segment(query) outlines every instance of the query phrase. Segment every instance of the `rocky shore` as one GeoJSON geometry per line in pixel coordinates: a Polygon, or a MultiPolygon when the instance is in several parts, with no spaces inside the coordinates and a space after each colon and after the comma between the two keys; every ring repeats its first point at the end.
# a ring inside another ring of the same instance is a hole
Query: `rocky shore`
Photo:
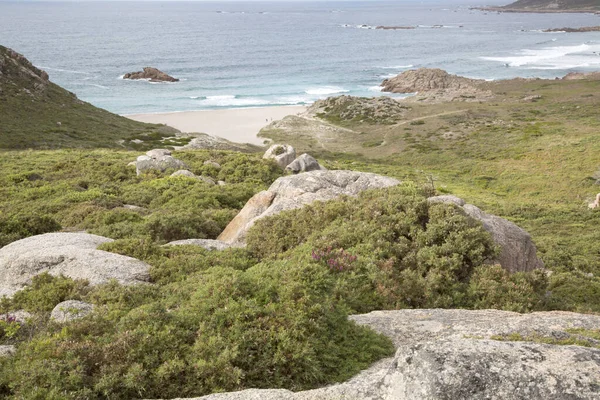
{"type": "Polygon", "coordinates": [[[519,0],[515,2],[504,6],[478,7],[473,7],[472,9],[483,11],[518,13],[593,13],[597,14],[600,13],[600,6],[598,2],[587,0],[519,0]]]}

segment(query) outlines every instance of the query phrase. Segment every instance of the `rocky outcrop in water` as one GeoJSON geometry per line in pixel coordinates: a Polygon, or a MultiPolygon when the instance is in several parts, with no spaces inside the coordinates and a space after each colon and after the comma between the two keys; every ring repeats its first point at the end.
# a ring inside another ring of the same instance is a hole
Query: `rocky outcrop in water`
{"type": "Polygon", "coordinates": [[[545,344],[526,341],[501,341],[493,339],[508,336],[524,338],[542,337],[558,340],[578,337],[572,329],[596,329],[600,324],[600,316],[561,312],[543,312],[524,314],[493,310],[424,310],[378,311],[349,317],[358,324],[367,326],[391,338],[397,349],[394,356],[380,361],[346,382],[314,390],[295,392],[280,389],[266,390],[252,389],[239,392],[215,394],[198,398],[204,400],[468,400],[585,400],[599,399],[600,393],[600,349],[568,345],[545,344]]]}
{"type": "Polygon", "coordinates": [[[596,32],[600,31],[600,26],[592,26],[592,27],[570,28],[566,27],[560,28],[547,29],[542,32],[544,32],[548,33],[553,32],[560,32],[575,33],[592,32],[596,32]]]}
{"type": "Polygon", "coordinates": [[[398,185],[399,181],[395,179],[375,174],[352,171],[334,170],[336,171],[313,171],[279,178],[271,185],[267,191],[260,192],[251,198],[240,212],[229,224],[217,239],[235,245],[244,245],[246,233],[258,219],[273,215],[285,210],[297,209],[316,201],[325,201],[332,200],[344,195],[355,196],[364,190],[388,187],[398,185]]]}
{"type": "Polygon", "coordinates": [[[144,67],[143,71],[128,73],[123,76],[123,79],[136,80],[148,80],[151,82],[178,82],[179,80],[155,68],[151,67],[144,67]]]}
{"type": "Polygon", "coordinates": [[[382,91],[396,93],[418,93],[417,100],[422,101],[434,101],[438,102],[447,101],[477,101],[486,100],[492,97],[492,93],[488,90],[482,89],[480,86],[484,81],[452,75],[443,70],[439,69],[419,68],[420,69],[405,71],[393,78],[385,79],[382,83],[382,91]]]}
{"type": "Polygon", "coordinates": [[[114,241],[111,239],[85,233],[61,233],[49,233],[30,237],[11,243],[0,249],[0,295],[12,296],[16,292],[24,288],[34,276],[46,272],[54,276],[63,275],[70,278],[87,280],[92,286],[105,283],[112,279],[116,279],[120,283],[126,285],[142,283],[149,280],[149,265],[133,258],[96,249],[101,244],[114,241]]]}
{"type": "Polygon", "coordinates": [[[496,244],[500,246],[500,252],[495,262],[499,263],[502,267],[510,272],[524,272],[545,267],[543,263],[537,256],[537,249],[528,232],[527,232],[515,224],[503,218],[485,213],[477,207],[473,205],[464,203],[465,201],[457,197],[449,195],[430,197],[428,201],[434,203],[442,203],[453,204],[459,207],[469,216],[481,222],[483,226],[491,235],[496,244]]]}

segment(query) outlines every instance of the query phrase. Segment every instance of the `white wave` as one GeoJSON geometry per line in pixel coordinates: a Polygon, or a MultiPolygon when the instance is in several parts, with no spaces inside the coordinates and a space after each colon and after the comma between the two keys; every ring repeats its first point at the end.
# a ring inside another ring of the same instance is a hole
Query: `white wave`
{"type": "Polygon", "coordinates": [[[387,79],[392,78],[397,76],[397,74],[392,73],[390,74],[386,74],[378,75],[379,78],[383,79],[387,79]]]}
{"type": "Polygon", "coordinates": [[[383,88],[382,86],[371,86],[373,87],[369,87],[368,90],[372,92],[381,92],[383,88]]]}
{"type": "Polygon", "coordinates": [[[88,75],[91,73],[80,71],[79,71],[64,69],[50,67],[42,66],[36,66],[39,68],[45,70],[62,72],[76,74],[88,75]]]}
{"type": "Polygon", "coordinates": [[[540,49],[525,49],[521,50],[515,55],[503,57],[481,57],[481,59],[492,61],[501,62],[510,67],[529,67],[543,69],[565,69],[581,67],[585,67],[600,66],[600,57],[596,57],[600,52],[600,45],[580,44],[582,45],[548,47],[540,49]]]}
{"type": "Polygon", "coordinates": [[[88,84],[87,85],[96,87],[101,89],[108,90],[111,88],[102,85],[90,83],[88,84]]]}
{"type": "Polygon", "coordinates": [[[311,95],[327,95],[331,94],[346,93],[350,91],[348,90],[334,86],[328,86],[324,87],[307,89],[304,93],[311,95]]]}
{"type": "Polygon", "coordinates": [[[415,66],[411,64],[410,65],[406,65],[390,66],[381,66],[375,68],[384,69],[405,69],[412,68],[415,66]]]}

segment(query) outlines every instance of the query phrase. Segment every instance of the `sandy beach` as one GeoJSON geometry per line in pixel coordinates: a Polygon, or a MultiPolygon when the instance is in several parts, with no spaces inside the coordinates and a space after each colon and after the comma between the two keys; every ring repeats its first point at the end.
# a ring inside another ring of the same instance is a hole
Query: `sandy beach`
{"type": "Polygon", "coordinates": [[[306,110],[306,106],[276,106],[274,107],[196,111],[147,114],[123,115],[126,117],[137,121],[151,123],[160,123],[168,125],[186,133],[205,133],[239,143],[263,144],[263,139],[259,139],[257,135],[261,128],[288,115],[295,115],[306,110]]]}

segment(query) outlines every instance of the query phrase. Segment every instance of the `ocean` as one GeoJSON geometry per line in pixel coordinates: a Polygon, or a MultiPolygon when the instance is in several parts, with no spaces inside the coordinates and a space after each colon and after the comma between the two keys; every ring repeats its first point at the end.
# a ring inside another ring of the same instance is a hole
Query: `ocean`
{"type": "Polygon", "coordinates": [[[124,114],[308,104],[320,98],[342,94],[361,96],[383,95],[379,86],[383,80],[408,69],[421,67],[440,68],[459,75],[490,80],[517,77],[558,78],[572,71],[600,70],[600,33],[543,33],[542,29],[600,25],[600,16],[589,14],[518,14],[475,11],[469,8],[482,3],[471,0],[398,1],[172,2],[8,2],[0,0],[0,44],[15,49],[50,74],[51,80],[77,94],[79,98],[115,113],[124,114]],[[124,73],[141,70],[145,66],[156,67],[182,80],[176,83],[156,83],[122,80],[124,73]],[[376,30],[378,25],[415,26],[410,30],[376,30]]]}

